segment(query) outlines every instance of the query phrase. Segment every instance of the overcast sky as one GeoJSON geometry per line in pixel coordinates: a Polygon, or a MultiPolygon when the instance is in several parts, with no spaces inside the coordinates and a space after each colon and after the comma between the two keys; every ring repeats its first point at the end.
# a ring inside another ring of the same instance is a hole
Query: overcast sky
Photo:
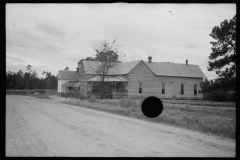
{"type": "Polygon", "coordinates": [[[108,36],[113,39],[118,36],[117,43],[123,45],[119,50],[127,56],[120,58],[124,62],[136,60],[142,60],[147,61],[148,56],[152,56],[152,62],[162,62],[185,63],[185,59],[188,59],[189,64],[195,64],[199,66],[208,79],[216,79],[216,73],[207,71],[208,61],[212,46],[210,43],[213,39],[209,36],[214,26],[219,26],[224,19],[231,20],[236,13],[236,4],[136,4],[117,3],[113,4],[6,4],[6,71],[18,72],[20,70],[26,71],[26,67],[29,63],[41,78],[43,70],[50,72],[56,76],[59,70],[63,70],[67,65],[71,71],[76,70],[78,61],[89,56],[93,57],[95,53],[92,47],[94,43],[98,43],[108,36]]]}

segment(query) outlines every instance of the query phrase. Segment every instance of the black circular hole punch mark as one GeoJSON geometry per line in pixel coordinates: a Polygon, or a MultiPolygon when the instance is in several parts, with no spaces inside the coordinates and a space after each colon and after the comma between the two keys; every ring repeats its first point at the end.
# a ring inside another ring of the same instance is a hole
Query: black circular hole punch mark
{"type": "Polygon", "coordinates": [[[153,118],[157,117],[162,113],[163,107],[162,101],[158,98],[153,96],[149,97],[148,97],[144,100],[143,101],[141,107],[143,113],[146,117],[153,118]]]}

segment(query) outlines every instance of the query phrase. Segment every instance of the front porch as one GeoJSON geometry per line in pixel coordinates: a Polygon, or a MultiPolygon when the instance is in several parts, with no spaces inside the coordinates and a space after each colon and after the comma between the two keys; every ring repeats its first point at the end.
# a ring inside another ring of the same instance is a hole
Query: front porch
{"type": "Polygon", "coordinates": [[[128,83],[126,82],[121,82],[117,81],[119,82],[112,82],[112,91],[113,95],[118,96],[123,95],[127,95],[128,94],[127,87],[128,83]]]}
{"type": "MultiPolygon", "coordinates": [[[[128,80],[127,77],[123,76],[116,76],[112,77],[109,77],[105,78],[104,83],[105,81],[106,85],[110,86],[110,89],[113,96],[127,96],[128,94],[127,88],[128,84],[128,80]]],[[[90,88],[95,84],[100,82],[100,78],[101,77],[97,76],[92,78],[88,80],[87,79],[88,85],[89,87],[90,85],[90,88]]]]}
{"type": "Polygon", "coordinates": [[[79,92],[80,90],[80,83],[77,81],[70,81],[68,82],[67,82],[63,84],[62,83],[63,91],[65,93],[79,92]]]}

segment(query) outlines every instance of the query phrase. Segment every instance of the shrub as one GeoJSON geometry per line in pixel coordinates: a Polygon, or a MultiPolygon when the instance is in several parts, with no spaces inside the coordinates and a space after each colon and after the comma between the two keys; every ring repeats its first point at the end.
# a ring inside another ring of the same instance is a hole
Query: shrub
{"type": "Polygon", "coordinates": [[[126,104],[125,99],[120,99],[120,103],[122,108],[125,108],[126,104]]]}
{"type": "Polygon", "coordinates": [[[88,94],[84,95],[85,100],[86,99],[88,99],[92,96],[88,94]]]}
{"type": "Polygon", "coordinates": [[[177,96],[175,95],[173,95],[172,98],[174,100],[176,100],[177,96]]]}
{"type": "Polygon", "coordinates": [[[85,98],[84,94],[79,94],[78,98],[79,96],[79,99],[83,100],[85,98]]]}
{"type": "Polygon", "coordinates": [[[111,84],[109,83],[100,84],[102,83],[95,83],[97,84],[93,84],[91,91],[91,93],[94,93],[95,95],[99,95],[102,97],[100,98],[108,99],[108,98],[112,99],[113,93],[112,94],[111,84]]]}
{"type": "Polygon", "coordinates": [[[41,90],[40,89],[39,94],[45,94],[46,93],[45,90],[41,90]]]}
{"type": "Polygon", "coordinates": [[[133,108],[137,108],[137,104],[136,101],[132,100],[134,99],[128,98],[124,98],[126,99],[121,99],[120,102],[122,108],[131,108],[129,107],[133,108]]]}
{"type": "Polygon", "coordinates": [[[9,95],[26,95],[27,93],[27,91],[25,90],[18,90],[14,89],[16,90],[6,90],[6,94],[9,95]]]}
{"type": "Polygon", "coordinates": [[[134,108],[137,108],[138,106],[136,101],[135,100],[132,107],[134,108]]]}
{"type": "Polygon", "coordinates": [[[105,99],[103,100],[99,100],[100,104],[107,104],[111,106],[114,105],[112,106],[116,106],[121,102],[119,100],[113,99],[105,99]]]}
{"type": "Polygon", "coordinates": [[[208,100],[213,101],[223,102],[225,101],[227,96],[227,92],[224,91],[219,89],[220,90],[215,90],[211,92],[207,93],[204,93],[203,98],[204,100],[208,100]]]}
{"type": "Polygon", "coordinates": [[[92,103],[96,103],[96,99],[97,100],[95,96],[93,94],[91,97],[90,95],[89,102],[92,103]]]}
{"type": "Polygon", "coordinates": [[[202,90],[198,90],[198,93],[201,94],[203,93],[202,90]]]}
{"type": "Polygon", "coordinates": [[[112,96],[114,95],[110,94],[105,94],[104,93],[103,98],[108,99],[112,99],[112,96]]]}
{"type": "Polygon", "coordinates": [[[230,101],[235,102],[236,102],[236,92],[235,91],[231,91],[227,93],[225,100],[229,102],[232,102],[230,101]]]}

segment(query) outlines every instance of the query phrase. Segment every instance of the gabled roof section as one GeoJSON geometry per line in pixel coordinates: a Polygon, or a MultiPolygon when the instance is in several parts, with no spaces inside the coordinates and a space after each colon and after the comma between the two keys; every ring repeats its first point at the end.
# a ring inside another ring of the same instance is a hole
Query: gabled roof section
{"type": "MultiPolygon", "coordinates": [[[[149,63],[145,61],[139,60],[135,61],[128,62],[118,63],[115,67],[110,69],[109,74],[110,75],[124,75],[129,73],[138,63],[143,62],[146,66],[153,74],[158,75],[167,76],[186,77],[201,78],[205,77],[205,76],[199,66],[197,65],[187,64],[189,65],[183,64],[172,63],[166,62],[155,62],[149,63]]],[[[86,74],[96,74],[94,71],[97,67],[101,65],[101,62],[97,61],[83,61],[83,63],[86,74]]]]}
{"type": "Polygon", "coordinates": [[[114,68],[110,70],[110,75],[111,73],[114,74],[120,74],[122,75],[127,74],[142,60],[138,60],[136,61],[126,62],[120,63],[114,67],[114,68]]]}
{"type": "Polygon", "coordinates": [[[83,66],[85,70],[86,74],[97,74],[93,71],[95,71],[95,69],[99,68],[97,67],[101,65],[101,62],[97,61],[87,61],[83,60],[83,62],[82,60],[83,66]]]}
{"type": "Polygon", "coordinates": [[[154,76],[155,74],[146,64],[143,60],[140,60],[138,64],[137,62],[137,66],[136,64],[135,67],[134,67],[128,72],[132,72],[131,71],[135,69],[133,68],[136,68],[139,63],[141,63],[148,69],[146,70],[150,71],[154,76]]]}
{"type": "Polygon", "coordinates": [[[58,72],[59,76],[59,79],[62,80],[78,80],[79,76],[79,75],[77,71],[67,71],[59,70],[59,74],[58,72]]]}
{"type": "MultiPolygon", "coordinates": [[[[109,72],[109,74],[118,75],[128,74],[140,61],[139,59],[138,61],[134,61],[121,63],[116,64],[116,66],[115,67],[110,69],[109,72]]],[[[96,69],[101,65],[101,62],[97,61],[83,61],[83,63],[86,74],[97,74],[93,71],[96,69]]]]}
{"type": "Polygon", "coordinates": [[[201,70],[198,65],[194,65],[190,64],[186,65],[187,64],[181,64],[165,62],[151,62],[153,63],[144,62],[156,75],[169,76],[186,77],[201,78],[205,77],[205,76],[201,70]]]}

